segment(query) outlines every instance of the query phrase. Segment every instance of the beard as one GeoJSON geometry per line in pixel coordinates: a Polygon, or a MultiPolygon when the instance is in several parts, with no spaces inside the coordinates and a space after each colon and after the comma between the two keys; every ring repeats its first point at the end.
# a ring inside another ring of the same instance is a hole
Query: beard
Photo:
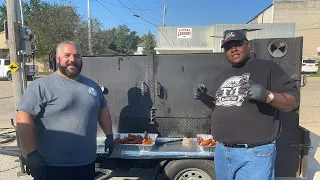
{"type": "Polygon", "coordinates": [[[65,65],[66,66],[59,64],[61,63],[57,63],[58,69],[59,69],[61,73],[70,78],[72,78],[76,77],[80,74],[82,67],[82,60],[80,65],[79,65],[74,62],[71,62],[65,65]],[[69,66],[73,66],[77,69],[74,71],[69,71],[68,68],[69,66]]]}

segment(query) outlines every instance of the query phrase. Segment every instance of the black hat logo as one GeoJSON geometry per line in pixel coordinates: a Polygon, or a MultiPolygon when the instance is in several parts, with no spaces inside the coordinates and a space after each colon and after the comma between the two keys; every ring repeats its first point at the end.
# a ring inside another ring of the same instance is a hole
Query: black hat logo
{"type": "Polygon", "coordinates": [[[282,57],[286,54],[288,47],[287,43],[284,40],[278,39],[274,40],[269,44],[268,50],[271,56],[275,57],[277,58],[282,57]]]}

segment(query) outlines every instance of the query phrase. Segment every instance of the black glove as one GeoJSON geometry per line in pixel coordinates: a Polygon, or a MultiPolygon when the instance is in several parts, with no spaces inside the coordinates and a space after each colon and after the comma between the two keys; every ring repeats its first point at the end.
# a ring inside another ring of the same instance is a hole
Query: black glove
{"type": "Polygon", "coordinates": [[[249,83],[248,85],[244,85],[240,88],[243,89],[249,90],[248,91],[248,98],[254,100],[261,102],[266,102],[267,96],[267,89],[262,86],[262,85],[254,83],[255,82],[249,81],[249,83]]]}
{"type": "Polygon", "coordinates": [[[46,164],[43,158],[39,153],[37,150],[32,152],[27,155],[27,164],[26,162],[27,173],[32,176],[36,178],[40,177],[41,172],[41,168],[42,164],[46,164]]]}
{"type": "Polygon", "coordinates": [[[105,145],[105,151],[106,153],[108,149],[108,153],[107,156],[110,156],[112,153],[114,149],[114,145],[113,134],[108,135],[106,136],[105,145]]]}
{"type": "Polygon", "coordinates": [[[194,98],[197,100],[202,99],[202,98],[207,92],[207,87],[206,89],[205,85],[201,84],[199,84],[195,90],[194,93],[194,98]]]}

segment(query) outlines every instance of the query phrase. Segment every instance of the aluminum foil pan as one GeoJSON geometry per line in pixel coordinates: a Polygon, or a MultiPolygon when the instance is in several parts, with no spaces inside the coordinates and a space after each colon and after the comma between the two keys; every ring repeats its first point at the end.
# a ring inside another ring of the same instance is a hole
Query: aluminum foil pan
{"type": "MultiPolygon", "coordinates": [[[[120,152],[129,151],[149,151],[154,147],[156,140],[158,136],[158,134],[148,133],[148,135],[151,139],[152,137],[152,144],[147,145],[143,144],[115,144],[114,151],[122,151],[120,152]]],[[[144,137],[144,133],[114,133],[113,135],[113,139],[115,139],[118,137],[122,139],[126,137],[128,137],[129,134],[134,135],[139,135],[143,137],[144,137]]],[[[97,138],[97,142],[98,146],[100,145],[104,145],[104,143],[105,137],[104,139],[100,138],[97,138]]]]}
{"type": "Polygon", "coordinates": [[[204,139],[205,140],[209,139],[209,138],[213,139],[213,136],[209,134],[197,134],[197,143],[200,149],[201,150],[207,152],[214,152],[215,148],[215,146],[205,146],[199,145],[200,143],[198,137],[200,137],[204,139]]]}

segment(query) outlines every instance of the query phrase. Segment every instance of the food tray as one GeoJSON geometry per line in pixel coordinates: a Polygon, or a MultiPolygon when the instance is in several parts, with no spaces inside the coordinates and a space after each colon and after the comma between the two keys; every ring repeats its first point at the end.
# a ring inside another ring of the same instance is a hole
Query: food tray
{"type": "Polygon", "coordinates": [[[201,137],[205,140],[211,138],[213,139],[213,136],[209,134],[197,134],[197,144],[200,149],[200,150],[208,152],[214,152],[215,148],[215,146],[203,146],[199,145],[199,141],[198,137],[201,137]]]}
{"type": "MultiPolygon", "coordinates": [[[[150,151],[153,147],[158,136],[158,134],[148,133],[148,135],[151,139],[152,137],[152,144],[145,145],[145,144],[115,144],[114,150],[117,151],[150,151]]],[[[134,135],[139,135],[143,137],[144,137],[144,133],[114,133],[113,135],[113,139],[115,139],[118,137],[122,139],[126,137],[128,137],[129,134],[134,135]]],[[[97,141],[98,145],[104,145],[104,142],[105,138],[101,142],[101,138],[98,138],[97,141]]]]}

